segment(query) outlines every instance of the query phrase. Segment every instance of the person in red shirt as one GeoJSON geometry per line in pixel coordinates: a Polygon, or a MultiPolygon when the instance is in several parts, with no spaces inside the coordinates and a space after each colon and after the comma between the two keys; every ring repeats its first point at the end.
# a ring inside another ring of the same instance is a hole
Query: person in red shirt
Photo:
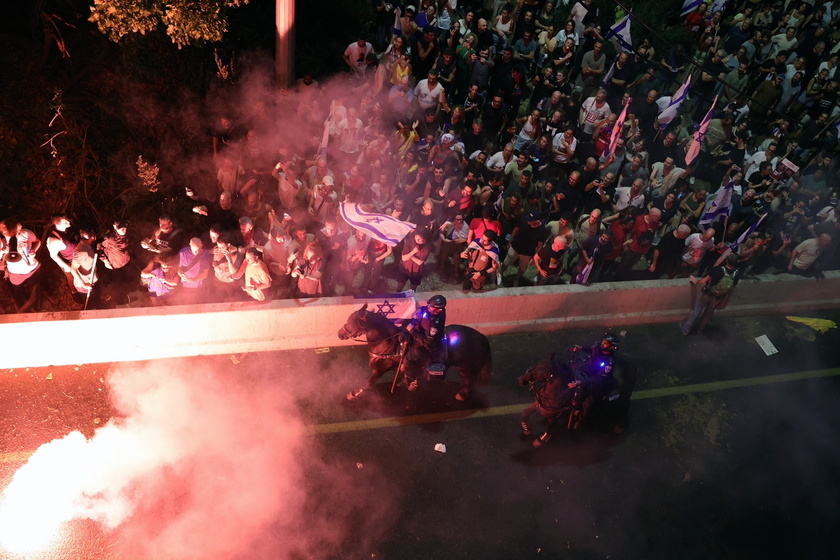
{"type": "Polygon", "coordinates": [[[622,280],[627,279],[636,263],[650,251],[655,234],[661,225],[661,211],[656,208],[652,208],[649,213],[637,217],[629,234],[629,240],[625,241],[617,276],[617,280],[622,280]]]}
{"type": "Polygon", "coordinates": [[[467,245],[476,239],[480,239],[484,232],[488,230],[496,232],[497,237],[501,235],[502,227],[502,223],[495,218],[495,212],[492,203],[488,203],[482,207],[481,217],[472,219],[469,224],[469,231],[467,245]]]}

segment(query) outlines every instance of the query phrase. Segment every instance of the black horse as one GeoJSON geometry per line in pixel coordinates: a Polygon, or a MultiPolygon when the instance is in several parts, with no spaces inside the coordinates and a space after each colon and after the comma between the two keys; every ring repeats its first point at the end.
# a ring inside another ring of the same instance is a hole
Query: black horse
{"type": "MultiPolygon", "coordinates": [[[[346,323],[338,332],[339,338],[343,340],[354,338],[362,339],[368,343],[369,365],[372,371],[367,385],[347,395],[348,400],[355,400],[374,385],[385,372],[398,368],[401,360],[400,345],[400,335],[404,330],[382,315],[367,310],[367,303],[349,316],[346,323]]],[[[445,341],[447,350],[446,360],[444,364],[447,368],[454,366],[458,371],[463,386],[456,396],[457,400],[465,400],[470,396],[475,384],[486,384],[489,380],[492,370],[492,358],[488,339],[481,333],[469,327],[461,325],[448,325],[446,329],[445,341]]]]}
{"type": "MultiPolygon", "coordinates": [[[[528,417],[537,410],[547,421],[546,431],[532,443],[536,448],[548,442],[552,435],[552,430],[558,419],[567,417],[566,428],[578,430],[586,412],[584,401],[592,390],[592,386],[587,385],[586,380],[593,377],[589,360],[589,354],[585,352],[571,351],[560,355],[553,354],[547,359],[528,369],[518,380],[519,384],[530,388],[535,398],[534,404],[522,411],[520,420],[524,435],[530,435],[532,429],[528,417]]],[[[637,379],[637,370],[632,362],[616,355],[613,371],[604,382],[603,390],[592,393],[592,406],[599,418],[599,424],[611,427],[615,433],[621,433],[627,428],[630,401],[637,379]]]]}

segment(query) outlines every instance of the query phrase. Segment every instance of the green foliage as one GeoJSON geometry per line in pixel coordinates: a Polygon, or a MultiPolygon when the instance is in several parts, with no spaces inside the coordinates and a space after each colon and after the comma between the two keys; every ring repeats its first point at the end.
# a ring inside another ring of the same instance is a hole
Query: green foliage
{"type": "Polygon", "coordinates": [[[221,41],[227,28],[226,10],[231,7],[237,7],[248,2],[248,0],[94,0],[89,20],[97,25],[98,29],[116,43],[128,34],[138,33],[144,35],[162,26],[174,44],[180,48],[198,42],[207,41],[214,42],[221,41]]]}

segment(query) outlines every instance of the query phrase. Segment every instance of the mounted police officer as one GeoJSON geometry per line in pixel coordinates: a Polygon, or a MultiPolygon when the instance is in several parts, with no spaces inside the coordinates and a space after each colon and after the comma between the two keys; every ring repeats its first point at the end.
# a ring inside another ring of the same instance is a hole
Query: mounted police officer
{"type": "Polygon", "coordinates": [[[434,295],[427,301],[426,305],[419,308],[416,312],[407,328],[404,338],[406,344],[404,358],[404,381],[409,391],[416,391],[418,384],[418,380],[428,369],[431,364],[445,361],[444,350],[444,340],[446,321],[446,298],[441,295],[434,295]]]}
{"type": "Polygon", "coordinates": [[[614,372],[616,364],[615,351],[620,343],[620,337],[612,332],[605,332],[601,341],[590,348],[576,348],[590,355],[586,363],[587,370],[582,378],[574,382],[578,386],[582,387],[586,395],[579,412],[575,412],[578,416],[573,425],[573,429],[578,429],[587,416],[593,405],[603,399],[615,386],[614,372]]]}

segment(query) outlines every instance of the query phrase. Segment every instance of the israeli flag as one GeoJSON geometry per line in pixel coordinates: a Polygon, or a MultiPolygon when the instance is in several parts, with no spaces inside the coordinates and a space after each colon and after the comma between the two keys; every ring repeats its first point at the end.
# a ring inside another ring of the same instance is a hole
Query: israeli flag
{"type": "Polygon", "coordinates": [[[358,203],[341,203],[340,211],[343,218],[348,225],[363,232],[367,235],[392,247],[398,244],[402,239],[416,228],[415,224],[405,222],[385,214],[370,213],[363,211],[358,203]]]}
{"type": "Polygon", "coordinates": [[[670,103],[659,115],[657,120],[660,130],[664,130],[678,114],[681,108],[682,103],[686,99],[691,79],[691,75],[689,75],[686,81],[674,94],[671,99],[670,103]]]}
{"type": "Polygon", "coordinates": [[[611,132],[609,144],[607,149],[604,155],[609,155],[614,154],[617,143],[625,121],[629,105],[629,103],[626,103],[618,119],[611,132]]]}
{"type": "Polygon", "coordinates": [[[720,266],[729,254],[738,250],[739,246],[744,243],[760,224],[767,215],[767,213],[761,215],[759,219],[755,222],[733,242],[727,246],[727,248],[715,263],[715,266],[720,266]]]}
{"type": "Polygon", "coordinates": [[[359,305],[366,304],[369,311],[379,314],[395,322],[412,318],[416,310],[415,292],[411,290],[410,291],[388,294],[377,294],[354,296],[354,304],[359,305]]]}
{"type": "Polygon", "coordinates": [[[617,52],[625,51],[630,52],[632,49],[632,41],[630,33],[630,28],[631,14],[629,14],[614,24],[609,30],[606,38],[614,42],[617,52]]]}
{"type": "Polygon", "coordinates": [[[681,17],[685,17],[690,13],[696,10],[700,5],[704,3],[704,0],[685,0],[683,7],[681,11],[681,17]]]}
{"type": "Polygon", "coordinates": [[[691,144],[688,148],[685,158],[686,165],[690,165],[696,158],[699,153],[710,123],[712,119],[715,107],[718,97],[716,96],[702,123],[693,136],[691,144]]]}
{"type": "Polygon", "coordinates": [[[699,230],[704,231],[711,227],[718,221],[729,216],[734,188],[734,183],[731,179],[714,197],[707,206],[706,210],[698,224],[699,230]]]}

